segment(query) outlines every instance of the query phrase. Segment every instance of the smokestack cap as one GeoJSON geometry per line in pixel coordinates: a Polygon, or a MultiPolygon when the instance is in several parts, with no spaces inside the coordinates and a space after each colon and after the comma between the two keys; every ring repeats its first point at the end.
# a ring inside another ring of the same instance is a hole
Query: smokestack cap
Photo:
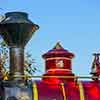
{"type": "Polygon", "coordinates": [[[33,33],[38,29],[39,29],[39,26],[35,24],[31,21],[28,19],[28,14],[24,12],[9,12],[5,14],[5,19],[1,22],[0,23],[0,33],[3,37],[6,42],[9,46],[22,46],[24,47],[30,39],[31,38],[33,33]]]}

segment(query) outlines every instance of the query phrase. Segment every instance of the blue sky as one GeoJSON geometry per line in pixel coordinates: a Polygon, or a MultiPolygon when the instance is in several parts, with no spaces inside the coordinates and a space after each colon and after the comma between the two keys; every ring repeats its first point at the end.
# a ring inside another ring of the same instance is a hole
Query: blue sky
{"type": "Polygon", "coordinates": [[[41,57],[42,54],[53,48],[57,41],[60,41],[63,47],[72,52],[77,56],[73,59],[73,72],[77,75],[89,75],[90,70],[92,61],[93,60],[92,53],[96,52],[100,52],[100,47],[99,43],[100,39],[100,1],[98,0],[1,0],[0,3],[0,10],[0,14],[3,14],[7,12],[14,11],[23,11],[28,13],[29,15],[29,17],[32,21],[40,26],[40,28],[35,34],[27,45],[26,47],[26,51],[29,51],[35,59],[37,65],[39,69],[43,72],[44,72],[44,62],[42,58],[41,57]]]}

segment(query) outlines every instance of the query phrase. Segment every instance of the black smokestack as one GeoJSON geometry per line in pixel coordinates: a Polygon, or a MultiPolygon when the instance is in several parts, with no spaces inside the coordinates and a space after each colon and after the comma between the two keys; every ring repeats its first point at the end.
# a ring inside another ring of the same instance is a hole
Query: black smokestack
{"type": "MultiPolygon", "coordinates": [[[[5,18],[0,24],[0,33],[8,45],[10,49],[10,79],[13,80],[15,79],[14,76],[19,76],[24,75],[24,48],[25,46],[32,36],[32,35],[39,27],[39,26],[31,22],[28,18],[28,14],[23,12],[9,12],[5,14],[5,18]]],[[[21,78],[16,78],[17,80],[19,79],[23,79],[21,78]]]]}

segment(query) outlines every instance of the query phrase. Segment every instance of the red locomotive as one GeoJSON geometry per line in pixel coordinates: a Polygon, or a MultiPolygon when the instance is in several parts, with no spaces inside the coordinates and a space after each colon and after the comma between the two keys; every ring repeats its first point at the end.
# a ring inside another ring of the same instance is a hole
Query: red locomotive
{"type": "MultiPolygon", "coordinates": [[[[95,58],[93,62],[92,70],[91,75],[92,73],[92,77],[85,77],[77,76],[72,72],[71,63],[72,57],[73,59],[75,55],[62,47],[59,42],[58,42],[54,48],[46,53],[42,56],[44,58],[45,62],[45,74],[43,74],[42,78],[43,79],[34,81],[30,80],[25,80],[24,77],[24,48],[26,44],[31,37],[34,32],[39,28],[39,26],[33,23],[28,19],[28,15],[26,13],[22,12],[8,12],[10,13],[6,13],[5,18],[0,23],[0,33],[8,45],[10,50],[9,52],[10,58],[10,70],[9,79],[7,80],[3,80],[3,78],[0,78],[0,100],[100,100],[100,83],[99,79],[100,71],[99,54],[94,54],[95,58]],[[79,81],[78,78],[91,78],[91,81],[79,81]]],[[[33,78],[35,77],[34,75],[33,78]]]]}

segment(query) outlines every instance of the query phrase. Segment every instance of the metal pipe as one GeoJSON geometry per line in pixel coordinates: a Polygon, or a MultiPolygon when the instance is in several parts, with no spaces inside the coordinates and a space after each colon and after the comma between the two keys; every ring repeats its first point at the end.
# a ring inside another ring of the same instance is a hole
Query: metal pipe
{"type": "Polygon", "coordinates": [[[9,54],[10,58],[10,70],[9,79],[12,80],[23,80],[24,78],[22,77],[14,78],[15,75],[20,76],[24,75],[24,48],[25,46],[32,36],[32,35],[39,27],[39,26],[35,24],[30,20],[28,18],[28,14],[24,12],[9,12],[5,14],[5,19],[1,22],[0,23],[0,36],[1,34],[3,38],[7,44],[10,48],[9,54]]]}
{"type": "Polygon", "coordinates": [[[96,78],[100,78],[100,77],[93,76],[95,77],[87,76],[24,76],[26,75],[19,76],[16,75],[14,76],[15,78],[22,77],[26,78],[24,77],[29,78],[71,78],[84,79],[89,79],[96,78]]]}
{"type": "MultiPolygon", "coordinates": [[[[14,79],[14,75],[15,75],[19,76],[24,75],[24,48],[22,47],[11,47],[10,50],[10,79],[14,79]]],[[[20,79],[20,78],[21,77],[17,78],[20,79]]]]}

